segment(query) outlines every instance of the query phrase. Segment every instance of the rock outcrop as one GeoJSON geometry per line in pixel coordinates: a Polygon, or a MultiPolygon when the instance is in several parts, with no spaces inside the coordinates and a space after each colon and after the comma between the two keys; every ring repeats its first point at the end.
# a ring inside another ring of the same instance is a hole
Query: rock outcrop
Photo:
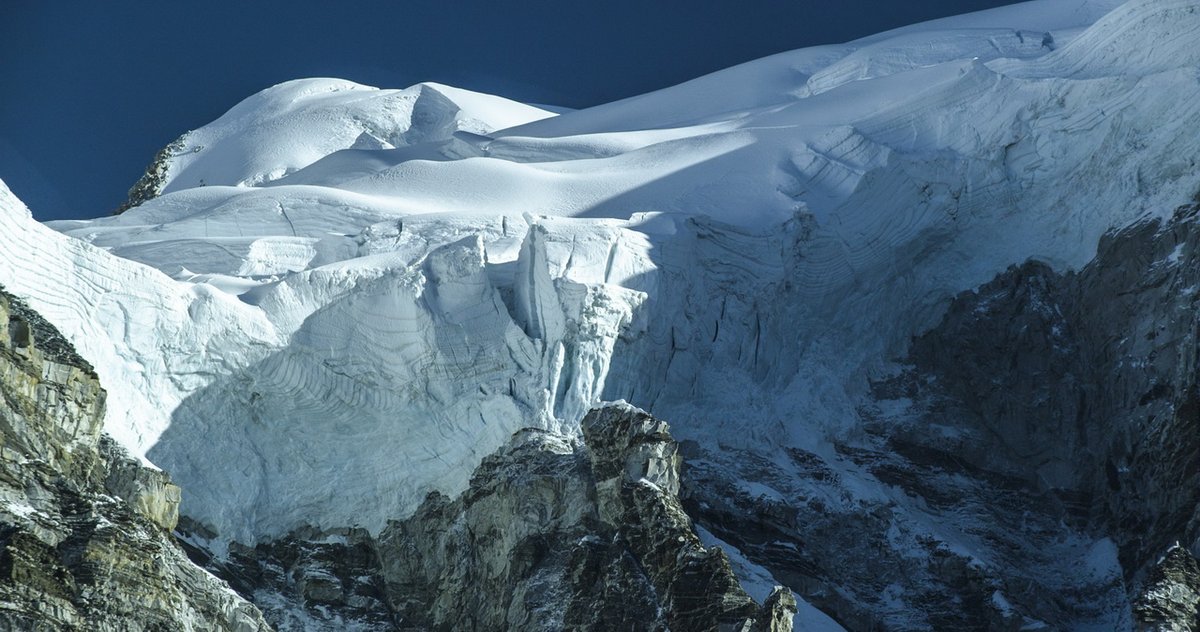
{"type": "Polygon", "coordinates": [[[1148,632],[1189,632],[1200,628],[1200,565],[1192,554],[1182,546],[1174,545],[1157,563],[1147,576],[1142,591],[1133,607],[1139,623],[1139,629],[1148,632]]]}
{"type": "Polygon", "coordinates": [[[155,155],[143,174],[128,191],[127,198],[112,214],[119,215],[130,209],[140,205],[161,195],[166,184],[171,158],[179,155],[184,152],[188,134],[185,133],[158,151],[155,155]]]}
{"type": "Polygon", "coordinates": [[[1115,543],[1137,626],[1146,629],[1195,629],[1198,614],[1193,596],[1183,627],[1161,627],[1165,610],[1147,604],[1162,603],[1163,581],[1179,582],[1180,592],[1196,591],[1195,577],[1184,560],[1200,551],[1200,376],[1196,361],[1200,342],[1196,307],[1200,285],[1200,206],[1181,207],[1170,221],[1146,221],[1107,235],[1099,245],[1096,259],[1078,272],[1062,275],[1034,262],[1015,267],[986,286],[956,299],[939,327],[913,342],[910,394],[927,417],[952,412],[964,433],[951,441],[937,439],[911,425],[892,438],[944,454],[952,452],[966,462],[1017,481],[1058,507],[1057,515],[1080,530],[1109,537],[1115,543]]]}
{"type": "Polygon", "coordinates": [[[433,493],[412,517],[391,523],[376,539],[358,529],[333,532],[301,531],[286,539],[248,549],[235,547],[228,562],[209,561],[213,568],[256,599],[279,630],[293,629],[464,630],[693,631],[790,632],[797,602],[788,589],[778,588],[761,607],[743,591],[722,549],[703,547],[678,499],[680,456],[664,422],[626,404],[613,404],[589,412],[583,423],[583,442],[545,431],[529,429],[518,432],[502,450],[486,458],[475,473],[469,489],[456,500],[433,493]]]}
{"type": "Polygon", "coordinates": [[[222,630],[252,632],[269,629],[258,611],[219,580],[191,563],[170,535],[178,516],[179,490],[164,473],[141,466],[102,433],[105,395],[93,370],[51,326],[17,300],[0,290],[0,609],[0,630],[136,631],[141,630],[222,630]]]}

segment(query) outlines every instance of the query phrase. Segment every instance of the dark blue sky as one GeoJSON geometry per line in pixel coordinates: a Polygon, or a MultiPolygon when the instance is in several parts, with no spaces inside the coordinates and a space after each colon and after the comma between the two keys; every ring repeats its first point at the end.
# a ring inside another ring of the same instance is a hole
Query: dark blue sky
{"type": "Polygon", "coordinates": [[[1005,4],[1006,0],[424,0],[322,2],[263,0],[57,2],[52,0],[4,0],[0,22],[0,177],[43,219],[101,216],[117,206],[155,152],[184,131],[208,123],[247,95],[284,80],[331,75],[383,87],[402,87],[429,80],[536,102],[582,107],[641,93],[776,52],[817,44],[841,42],[913,22],[1005,4]]]}

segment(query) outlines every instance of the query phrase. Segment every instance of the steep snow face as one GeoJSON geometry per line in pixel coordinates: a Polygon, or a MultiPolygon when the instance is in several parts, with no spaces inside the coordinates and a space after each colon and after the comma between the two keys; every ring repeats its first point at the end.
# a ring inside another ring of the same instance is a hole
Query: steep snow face
{"type": "MultiPolygon", "coordinates": [[[[2,257],[4,282],[72,336],[115,394],[109,423],[131,447],[172,471],[185,490],[184,511],[225,537],[250,542],[308,523],[378,527],[413,509],[428,491],[460,492],[478,461],[523,425],[573,431],[584,410],[601,398],[626,399],[674,422],[677,433],[706,445],[733,445],[766,453],[795,446],[831,456],[830,439],[853,442],[869,376],[885,371],[914,335],[933,325],[951,295],[981,284],[1010,264],[1035,257],[1064,268],[1090,260],[1101,233],[1146,214],[1164,215],[1199,189],[1200,86],[1192,43],[1200,37],[1197,1],[1135,0],[1100,20],[1115,2],[1046,0],[900,30],[857,42],[779,55],[635,99],[536,121],[548,113],[434,85],[384,92],[328,80],[295,82],[265,91],[187,137],[206,147],[173,161],[166,195],[116,217],[53,226],[95,247],[48,234],[15,209],[2,257]]],[[[870,475],[856,470],[843,502],[888,496],[870,475]]]]}
{"type": "Polygon", "coordinates": [[[153,268],[111,255],[79,240],[68,238],[34,221],[26,207],[0,181],[0,276],[12,292],[25,298],[72,341],[82,355],[99,367],[101,384],[109,391],[105,430],[139,456],[158,442],[169,423],[169,414],[190,394],[218,375],[225,374],[258,360],[268,349],[284,342],[263,312],[208,284],[179,284],[153,268]]]}

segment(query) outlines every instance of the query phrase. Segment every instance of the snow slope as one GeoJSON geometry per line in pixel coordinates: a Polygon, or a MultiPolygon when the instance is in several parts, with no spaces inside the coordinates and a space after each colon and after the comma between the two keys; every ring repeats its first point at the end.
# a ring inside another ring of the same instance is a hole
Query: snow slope
{"type": "Polygon", "coordinates": [[[548,117],[550,112],[497,97],[431,83],[419,84],[404,90],[383,90],[339,79],[312,79],[278,84],[243,101],[212,123],[186,134],[178,151],[171,157],[163,193],[208,185],[254,186],[275,180],[334,152],[353,147],[368,149],[392,148],[451,138],[457,132],[480,134],[548,117]]]}
{"type": "MultiPolygon", "coordinates": [[[[109,432],[174,475],[185,491],[184,511],[225,538],[249,543],[309,523],[378,529],[390,518],[406,515],[430,491],[461,492],[472,469],[519,427],[537,425],[572,432],[586,407],[602,399],[626,399],[668,420],[685,439],[770,452],[792,446],[831,455],[830,439],[853,440],[868,377],[886,372],[912,336],[933,324],[950,297],[1031,256],[1065,269],[1088,261],[1102,232],[1148,214],[1164,215],[1199,191],[1200,122],[1200,3],[1194,0],[1043,0],[916,26],[846,44],[777,55],[644,96],[562,115],[431,84],[389,92],[326,79],[291,82],[256,95],[185,138],[192,151],[172,159],[165,195],[116,217],[52,224],[72,240],[38,226],[9,194],[0,197],[0,279],[72,337],[110,390],[109,432]]],[[[887,496],[868,476],[850,490],[864,499],[887,496]]]]}

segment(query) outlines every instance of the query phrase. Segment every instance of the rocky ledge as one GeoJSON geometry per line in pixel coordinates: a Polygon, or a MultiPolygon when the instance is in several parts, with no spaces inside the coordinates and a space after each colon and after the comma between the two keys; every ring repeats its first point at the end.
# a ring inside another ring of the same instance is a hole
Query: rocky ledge
{"type": "Polygon", "coordinates": [[[119,631],[158,630],[222,630],[249,632],[269,629],[258,610],[213,576],[191,563],[170,534],[178,518],[179,490],[164,473],[141,466],[102,433],[105,395],[93,370],[51,326],[0,287],[0,631],[56,630],[119,631]]]}
{"type": "Polygon", "coordinates": [[[166,184],[171,159],[186,152],[187,133],[177,138],[157,152],[143,174],[129,190],[126,199],[112,214],[117,215],[160,196],[166,184]]]}

